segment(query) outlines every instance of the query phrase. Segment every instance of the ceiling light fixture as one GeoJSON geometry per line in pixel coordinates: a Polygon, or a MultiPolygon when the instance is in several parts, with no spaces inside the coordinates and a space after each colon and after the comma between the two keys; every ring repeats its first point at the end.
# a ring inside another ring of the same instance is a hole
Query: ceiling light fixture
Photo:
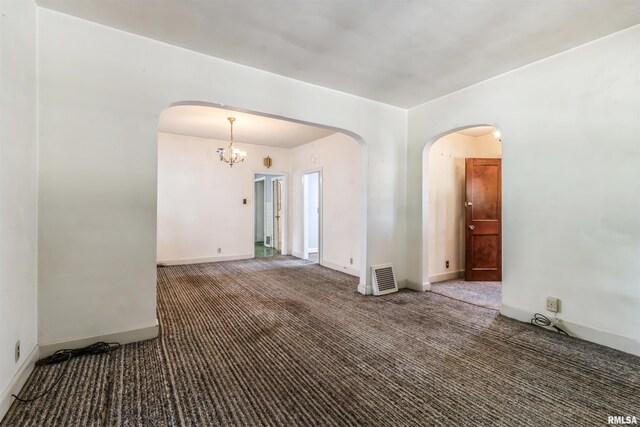
{"type": "Polygon", "coordinates": [[[245,160],[247,153],[237,148],[235,148],[233,140],[233,123],[237,120],[233,117],[226,117],[230,124],[230,143],[227,149],[223,148],[219,148],[217,151],[219,155],[221,161],[230,165],[232,168],[234,164],[242,162],[245,160]]]}
{"type": "Polygon", "coordinates": [[[497,129],[494,129],[494,131],[492,133],[493,138],[501,142],[502,142],[502,136],[501,132],[497,129]]]}

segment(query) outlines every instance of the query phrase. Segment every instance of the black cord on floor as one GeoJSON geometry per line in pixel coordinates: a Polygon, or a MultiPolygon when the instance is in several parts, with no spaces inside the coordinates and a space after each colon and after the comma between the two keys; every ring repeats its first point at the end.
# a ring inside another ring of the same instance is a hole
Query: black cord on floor
{"type": "Polygon", "coordinates": [[[531,324],[543,327],[552,327],[562,334],[569,336],[569,334],[565,331],[552,322],[549,318],[539,313],[535,313],[533,318],[531,320],[531,324]]]}
{"type": "MultiPolygon", "coordinates": [[[[73,349],[64,349],[56,351],[54,354],[39,360],[35,364],[35,366],[40,366],[56,364],[66,362],[75,357],[79,357],[89,355],[97,355],[111,352],[120,348],[122,344],[116,343],[97,342],[97,343],[81,348],[73,349]]],[[[44,396],[53,390],[57,384],[61,381],[67,370],[69,365],[67,363],[58,377],[51,386],[51,387],[36,397],[25,399],[13,394],[11,395],[18,401],[24,403],[32,402],[44,396]]]]}

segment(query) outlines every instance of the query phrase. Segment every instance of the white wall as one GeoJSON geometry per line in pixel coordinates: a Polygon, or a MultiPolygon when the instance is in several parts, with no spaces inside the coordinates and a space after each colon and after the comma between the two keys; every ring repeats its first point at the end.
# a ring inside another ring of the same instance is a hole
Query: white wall
{"type": "Polygon", "coordinates": [[[398,108],[220,60],[48,10],[38,8],[40,133],[39,252],[40,343],[48,343],[118,331],[142,329],[155,324],[156,278],[157,130],[159,113],[175,102],[191,100],[206,101],[349,130],[366,141],[368,179],[366,183],[367,205],[367,235],[359,254],[366,253],[365,265],[394,262],[399,280],[405,279],[406,222],[405,201],[406,111],[398,108]]]}
{"type": "MultiPolygon", "coordinates": [[[[304,250],[302,237],[303,217],[302,177],[306,171],[322,168],[322,249],[322,264],[355,275],[359,275],[363,261],[360,257],[360,246],[362,242],[362,213],[364,176],[363,167],[364,148],[349,136],[338,133],[292,149],[292,221],[294,229],[293,256],[303,257],[304,250]],[[349,263],[353,257],[353,266],[349,263]]],[[[369,179],[377,180],[389,170],[382,168],[369,179]]],[[[392,247],[394,241],[390,238],[385,244],[392,247]]],[[[375,196],[384,200],[385,194],[375,196]]],[[[370,231],[369,236],[377,234],[370,231]]]]}
{"type": "Polygon", "coordinates": [[[464,271],[465,263],[465,217],[464,203],[465,199],[465,158],[501,158],[501,143],[490,135],[474,137],[456,133],[451,133],[437,140],[430,149],[424,151],[423,165],[427,166],[424,176],[428,173],[429,209],[429,239],[429,281],[432,283],[457,277],[464,271]],[[446,269],[446,260],[451,264],[446,269]]]}
{"type": "Polygon", "coordinates": [[[14,379],[19,382],[27,377],[17,378],[17,374],[37,344],[37,165],[36,118],[36,7],[33,1],[0,1],[0,4],[0,173],[0,409],[0,420],[5,413],[11,401],[10,393],[18,391],[14,379]],[[21,355],[18,361],[14,361],[14,347],[17,340],[21,340],[21,355]]]}
{"type": "Polygon", "coordinates": [[[550,295],[561,299],[560,317],[569,331],[578,336],[628,351],[640,354],[640,156],[640,49],[640,26],[636,26],[427,103],[410,110],[407,183],[408,201],[408,276],[411,281],[423,281],[430,273],[421,261],[426,256],[420,240],[422,234],[422,150],[447,131],[469,125],[490,124],[501,128],[503,140],[503,314],[527,321],[534,312],[545,312],[545,296],[550,295]]]}
{"type": "Polygon", "coordinates": [[[270,156],[273,160],[274,168],[278,167],[287,173],[290,167],[290,150],[285,149],[236,143],[238,148],[248,153],[244,162],[233,167],[221,162],[216,152],[218,148],[228,146],[228,141],[221,141],[163,133],[158,133],[158,177],[157,256],[158,262],[168,264],[250,258],[254,247],[254,236],[253,217],[254,171],[262,169],[263,157],[270,156]],[[242,203],[246,197],[247,205],[242,203]]]}

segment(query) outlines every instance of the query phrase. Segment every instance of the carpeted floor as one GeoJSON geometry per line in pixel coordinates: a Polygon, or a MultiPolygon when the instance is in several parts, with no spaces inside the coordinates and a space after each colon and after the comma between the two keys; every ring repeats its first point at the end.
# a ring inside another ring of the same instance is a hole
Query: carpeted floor
{"type": "Polygon", "coordinates": [[[431,291],[454,299],[490,309],[496,310],[500,310],[502,286],[501,282],[477,282],[465,281],[462,279],[455,279],[431,284],[431,291]]]}
{"type": "MultiPolygon", "coordinates": [[[[609,415],[640,415],[640,358],[583,341],[572,339],[501,317],[495,311],[462,303],[433,293],[402,292],[382,297],[365,297],[355,292],[357,279],[290,257],[158,268],[158,308],[162,331],[160,339],[125,346],[109,355],[73,359],[65,376],[50,395],[32,404],[14,404],[1,426],[250,426],[255,425],[302,426],[605,426],[609,415]]],[[[64,366],[37,368],[22,392],[26,398],[47,389],[64,366]]]]}

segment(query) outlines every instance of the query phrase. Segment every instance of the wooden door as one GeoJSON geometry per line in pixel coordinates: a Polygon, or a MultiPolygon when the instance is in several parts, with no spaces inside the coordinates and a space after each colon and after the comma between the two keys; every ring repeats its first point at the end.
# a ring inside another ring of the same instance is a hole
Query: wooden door
{"type": "Polygon", "coordinates": [[[501,224],[501,159],[466,159],[466,197],[465,208],[466,212],[465,231],[466,235],[465,244],[465,281],[502,281],[501,224]]]}

